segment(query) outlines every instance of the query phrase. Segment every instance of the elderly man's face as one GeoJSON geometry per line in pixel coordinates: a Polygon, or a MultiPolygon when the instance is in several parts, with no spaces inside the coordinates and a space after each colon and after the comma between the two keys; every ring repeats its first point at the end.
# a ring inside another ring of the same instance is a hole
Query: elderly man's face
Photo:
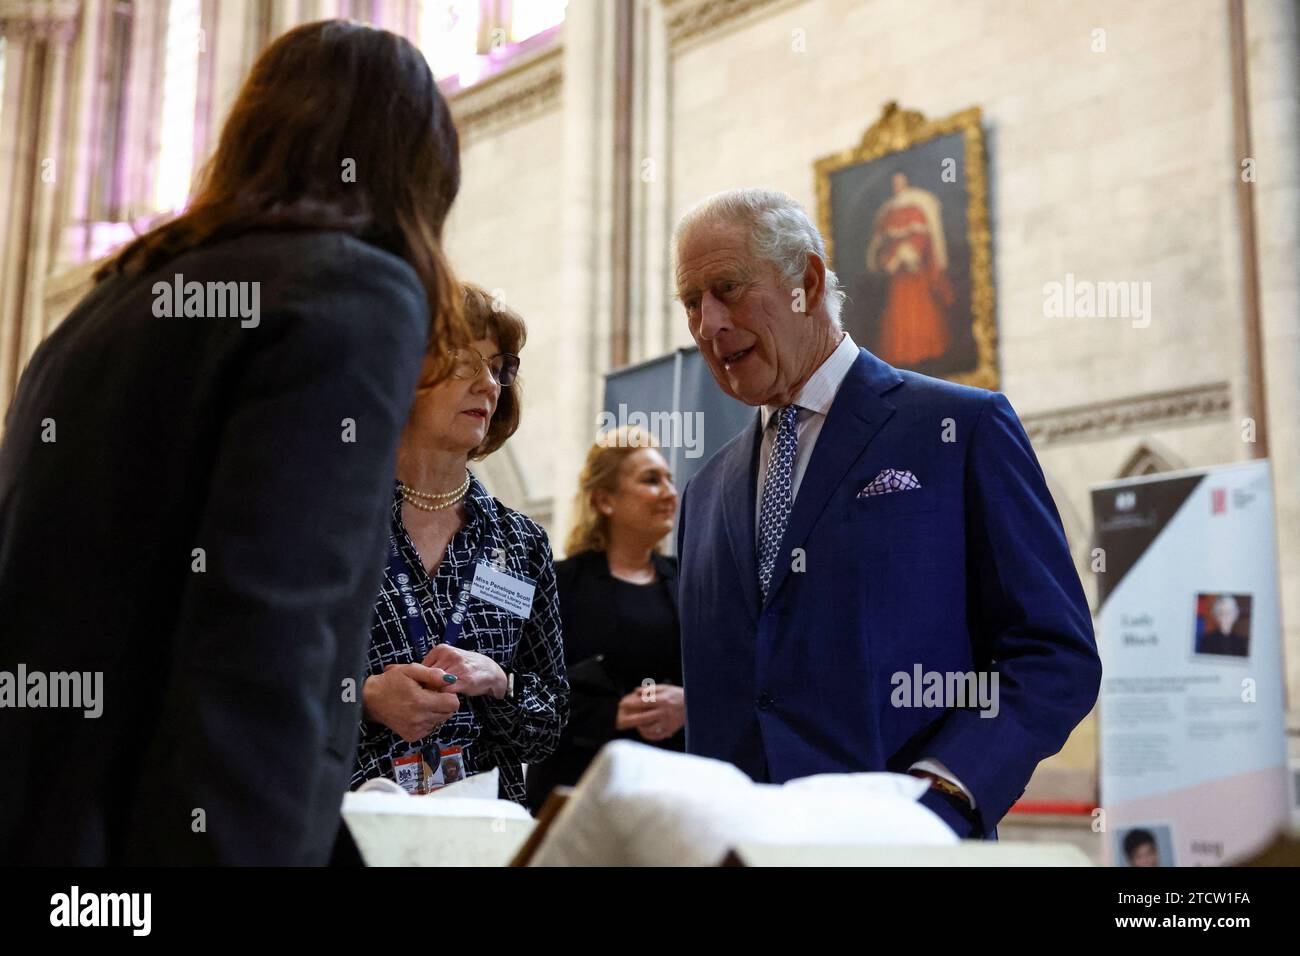
{"type": "Polygon", "coordinates": [[[728,394],[750,406],[788,404],[823,357],[824,333],[808,314],[794,311],[792,289],[784,287],[775,268],[751,255],[746,231],[738,225],[717,222],[700,224],[688,233],[678,250],[677,291],[687,313],[690,331],[718,384],[728,394]]]}
{"type": "Polygon", "coordinates": [[[1225,602],[1216,604],[1214,608],[1214,614],[1220,633],[1227,634],[1231,633],[1239,616],[1239,610],[1231,604],[1225,602]]]}

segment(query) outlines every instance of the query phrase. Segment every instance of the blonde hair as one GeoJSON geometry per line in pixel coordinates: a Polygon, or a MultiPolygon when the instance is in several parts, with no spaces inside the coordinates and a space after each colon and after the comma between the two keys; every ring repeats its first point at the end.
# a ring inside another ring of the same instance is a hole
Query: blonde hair
{"type": "MultiPolygon", "coordinates": [[[[645,448],[660,448],[659,444],[649,432],[634,426],[622,426],[600,433],[588,452],[579,479],[579,488],[573,505],[574,522],[566,542],[566,556],[570,557],[586,551],[607,551],[609,544],[609,518],[598,510],[594,501],[595,493],[600,490],[615,491],[622,476],[623,465],[630,456],[645,448]]],[[[662,542],[655,550],[662,551],[662,542]]]]}

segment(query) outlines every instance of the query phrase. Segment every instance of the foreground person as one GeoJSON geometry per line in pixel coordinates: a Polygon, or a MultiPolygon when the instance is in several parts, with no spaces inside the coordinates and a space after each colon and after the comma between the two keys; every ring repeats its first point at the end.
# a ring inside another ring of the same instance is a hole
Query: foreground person
{"type": "Polygon", "coordinates": [[[395,451],[429,341],[465,340],[459,299],[438,242],[460,175],[456,131],[422,53],[393,33],[332,20],[291,30],[263,51],[237,98],[200,187],[187,213],[136,240],[100,273],[98,284],[34,354],[13,397],[0,454],[0,672],[68,673],[99,684],[98,715],[68,706],[0,710],[0,861],[45,864],[321,864],[330,860],[355,749],[359,696],[349,682],[365,648],[368,618],[382,566],[395,451]],[[339,176],[344,157],[365,172],[350,183],[339,176]],[[179,284],[186,301],[168,301],[179,284]]]}

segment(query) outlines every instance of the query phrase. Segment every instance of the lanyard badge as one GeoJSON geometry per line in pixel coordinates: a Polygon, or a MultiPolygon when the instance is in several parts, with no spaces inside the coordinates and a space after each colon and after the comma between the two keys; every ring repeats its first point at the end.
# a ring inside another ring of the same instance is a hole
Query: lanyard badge
{"type": "Polygon", "coordinates": [[[416,796],[426,795],[466,777],[463,747],[449,746],[439,749],[429,747],[410,751],[394,760],[394,779],[409,795],[416,796]],[[436,763],[436,767],[431,765],[431,760],[436,763]]]}
{"type": "MultiPolygon", "coordinates": [[[[453,609],[440,642],[455,647],[461,638],[470,599],[475,597],[522,619],[530,616],[536,584],[528,578],[515,576],[482,560],[487,541],[485,532],[470,561],[471,579],[459,589],[453,609]]],[[[429,736],[422,747],[411,749],[393,760],[395,781],[411,795],[427,794],[467,776],[462,747],[440,745],[435,734],[429,736]]],[[[430,651],[433,641],[414,591],[412,570],[400,551],[395,534],[390,533],[388,564],[389,576],[396,584],[402,604],[401,620],[405,636],[416,661],[422,662],[430,651]]]]}

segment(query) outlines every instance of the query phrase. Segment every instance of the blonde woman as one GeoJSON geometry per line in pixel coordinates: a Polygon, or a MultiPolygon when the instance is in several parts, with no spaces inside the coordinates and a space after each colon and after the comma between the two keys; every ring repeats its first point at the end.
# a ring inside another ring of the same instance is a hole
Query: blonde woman
{"type": "Polygon", "coordinates": [[[604,433],[590,449],[580,477],[575,524],[567,543],[567,559],[555,564],[565,651],[572,693],[570,721],[554,754],[528,770],[528,801],[536,811],[555,786],[575,783],[602,745],[620,736],[683,752],[685,712],[676,598],[677,560],[661,553],[663,541],[673,529],[678,500],[670,468],[649,433],[627,427],[604,433]]]}

